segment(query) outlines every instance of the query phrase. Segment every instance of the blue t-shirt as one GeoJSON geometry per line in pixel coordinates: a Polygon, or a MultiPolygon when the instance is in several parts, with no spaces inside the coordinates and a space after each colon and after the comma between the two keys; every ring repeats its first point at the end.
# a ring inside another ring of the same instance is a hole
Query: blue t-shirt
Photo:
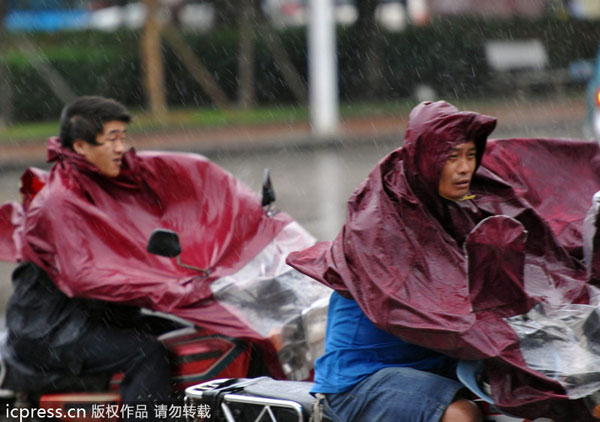
{"type": "Polygon", "coordinates": [[[442,369],[448,364],[450,358],[435,351],[408,343],[378,328],[368,319],[354,300],[345,298],[335,291],[331,296],[328,313],[325,352],[315,363],[315,381],[311,393],[339,393],[347,391],[366,377],[383,368],[401,366],[424,370],[442,369]]]}

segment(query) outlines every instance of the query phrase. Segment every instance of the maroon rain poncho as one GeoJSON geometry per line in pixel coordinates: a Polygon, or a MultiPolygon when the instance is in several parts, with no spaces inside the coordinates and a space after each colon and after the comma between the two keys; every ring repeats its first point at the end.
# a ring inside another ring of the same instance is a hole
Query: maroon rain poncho
{"type": "Polygon", "coordinates": [[[600,187],[600,174],[596,165],[600,156],[597,145],[570,141],[522,139],[490,141],[485,140],[495,127],[496,119],[470,112],[461,112],[443,101],[418,105],[410,115],[404,146],[385,157],[354,192],[348,202],[346,222],[335,240],[318,243],[303,251],[290,254],[287,261],[290,265],[348,297],[354,298],[368,317],[378,326],[408,341],[463,359],[485,359],[494,399],[500,408],[512,414],[533,418],[542,415],[560,420],[581,416],[582,420],[590,417],[581,400],[571,401],[560,383],[528,367],[521,353],[519,336],[503,318],[524,314],[537,304],[587,303],[589,299],[586,271],[580,260],[582,252],[582,222],[591,203],[592,196],[600,187]],[[453,147],[468,140],[476,141],[478,169],[471,182],[471,198],[456,202],[447,200],[437,194],[441,171],[453,147]]]}
{"type": "MultiPolygon", "coordinates": [[[[105,177],[83,157],[61,146],[56,137],[48,141],[48,162],[57,161],[48,175],[30,169],[22,178],[27,187],[23,208],[16,204],[5,205],[2,209],[4,226],[16,227],[11,242],[3,241],[3,257],[33,262],[45,270],[60,289],[69,296],[86,297],[135,305],[174,314],[225,334],[239,337],[264,338],[225,309],[214,299],[210,286],[213,280],[234,273],[246,264],[292,220],[283,213],[267,218],[256,195],[228,173],[204,158],[189,154],[146,153],[137,155],[133,149],[125,154],[123,168],[118,178],[110,179],[105,177]],[[178,266],[173,259],[149,254],[145,248],[151,233],[155,228],[165,228],[178,232],[183,251],[181,262],[211,270],[210,277],[202,278],[198,272],[178,266]]],[[[3,232],[8,233],[10,228],[4,227],[3,232]]]]}
{"type": "Polygon", "coordinates": [[[285,258],[290,251],[302,249],[314,243],[314,238],[285,213],[265,210],[256,194],[223,169],[198,154],[150,152],[137,154],[133,149],[124,154],[121,172],[116,178],[107,178],[83,157],[61,146],[57,137],[48,141],[48,162],[55,162],[49,173],[38,169],[28,169],[22,177],[22,204],[10,203],[0,208],[0,259],[31,262],[44,269],[60,290],[70,297],[89,298],[138,306],[175,315],[223,335],[251,340],[262,349],[265,362],[274,376],[304,379],[312,367],[304,328],[297,320],[326,306],[329,289],[285,265],[285,258]],[[153,255],[147,252],[146,246],[151,233],[158,228],[173,230],[179,234],[182,249],[181,262],[190,266],[210,270],[210,275],[178,265],[175,259],[153,255]]]}

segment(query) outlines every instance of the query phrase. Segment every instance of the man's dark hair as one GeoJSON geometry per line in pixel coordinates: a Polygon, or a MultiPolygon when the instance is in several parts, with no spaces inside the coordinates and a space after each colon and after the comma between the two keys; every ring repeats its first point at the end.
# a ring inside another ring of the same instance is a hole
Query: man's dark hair
{"type": "Polygon", "coordinates": [[[99,145],[96,141],[96,136],[104,131],[104,124],[111,121],[119,121],[129,124],[131,121],[131,115],[123,105],[115,100],[97,96],[84,96],[78,98],[63,108],[60,119],[60,139],[62,146],[73,150],[73,144],[76,139],[80,139],[92,145],[99,145]]]}

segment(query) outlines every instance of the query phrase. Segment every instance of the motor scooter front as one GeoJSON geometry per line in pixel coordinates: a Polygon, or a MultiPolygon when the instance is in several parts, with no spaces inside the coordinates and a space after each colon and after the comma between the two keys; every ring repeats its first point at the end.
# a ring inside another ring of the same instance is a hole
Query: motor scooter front
{"type": "MultiPolygon", "coordinates": [[[[286,265],[285,260],[288,253],[313,243],[314,239],[297,222],[291,221],[260,252],[238,271],[212,281],[210,288],[215,299],[234,315],[262,336],[262,340],[233,337],[211,329],[193,324],[185,319],[168,314],[143,310],[144,316],[168,349],[171,358],[173,390],[182,400],[186,387],[217,378],[241,378],[265,376],[295,380],[305,380],[311,378],[314,359],[322,353],[326,318],[330,290],[286,265]]],[[[1,376],[4,381],[3,386],[11,388],[11,379],[27,377],[32,381],[27,388],[16,390],[12,397],[10,406],[34,409],[61,409],[59,419],[76,422],[83,419],[68,415],[67,409],[82,407],[88,410],[87,416],[97,416],[121,401],[118,392],[122,374],[108,374],[98,379],[91,379],[81,376],[60,378],[60,382],[43,377],[32,377],[9,364],[1,376]]],[[[178,234],[170,230],[156,229],[150,237],[147,247],[149,252],[177,260],[177,264],[196,271],[201,278],[210,275],[210,269],[201,269],[180,261],[181,247],[178,234]]],[[[278,212],[271,207],[274,198],[267,172],[262,201],[265,214],[270,217],[278,212]]],[[[183,416],[181,402],[173,406],[173,416],[183,416]]]]}

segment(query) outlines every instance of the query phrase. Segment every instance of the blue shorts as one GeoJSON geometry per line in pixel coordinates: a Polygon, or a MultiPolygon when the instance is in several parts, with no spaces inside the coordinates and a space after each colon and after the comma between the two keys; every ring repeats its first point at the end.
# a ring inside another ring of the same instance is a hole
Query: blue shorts
{"type": "Polygon", "coordinates": [[[437,422],[454,399],[456,395],[464,386],[457,381],[432,373],[405,367],[393,367],[382,369],[363,380],[347,392],[327,394],[324,403],[325,413],[332,418],[334,422],[381,422],[392,421],[415,422],[437,422]]]}

